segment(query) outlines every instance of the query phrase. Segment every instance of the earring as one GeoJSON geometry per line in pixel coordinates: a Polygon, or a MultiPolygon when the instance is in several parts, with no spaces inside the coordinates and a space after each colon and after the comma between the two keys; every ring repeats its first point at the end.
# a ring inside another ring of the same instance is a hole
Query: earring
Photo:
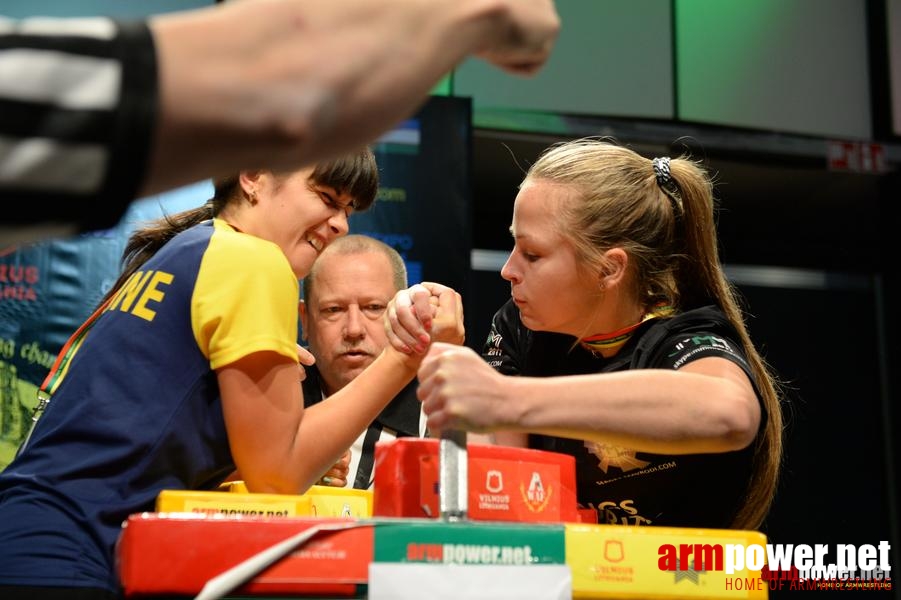
{"type": "Polygon", "coordinates": [[[252,189],[249,193],[248,202],[253,206],[257,204],[258,200],[256,196],[256,192],[252,189]]]}

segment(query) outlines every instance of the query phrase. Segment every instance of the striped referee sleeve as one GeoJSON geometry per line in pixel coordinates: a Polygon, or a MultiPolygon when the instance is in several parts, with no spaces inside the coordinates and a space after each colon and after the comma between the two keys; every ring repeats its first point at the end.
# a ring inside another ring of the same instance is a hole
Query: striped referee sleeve
{"type": "Polygon", "coordinates": [[[139,190],[146,168],[157,107],[156,59],[151,34],[145,22],[121,23],[104,18],[74,19],[36,18],[16,21],[0,18],[0,197],[3,201],[2,224],[31,225],[48,222],[69,224],[82,231],[107,228],[116,224],[139,190]]]}

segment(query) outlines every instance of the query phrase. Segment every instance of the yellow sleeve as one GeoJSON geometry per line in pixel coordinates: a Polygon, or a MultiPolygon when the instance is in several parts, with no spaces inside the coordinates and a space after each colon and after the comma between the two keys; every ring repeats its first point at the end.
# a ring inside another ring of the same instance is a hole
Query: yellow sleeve
{"type": "Polygon", "coordinates": [[[195,337],[201,349],[208,358],[213,369],[218,369],[255,352],[273,351],[297,361],[297,349],[299,285],[285,256],[277,245],[253,236],[235,232],[217,221],[215,231],[201,263],[192,298],[192,325],[195,337]]]}

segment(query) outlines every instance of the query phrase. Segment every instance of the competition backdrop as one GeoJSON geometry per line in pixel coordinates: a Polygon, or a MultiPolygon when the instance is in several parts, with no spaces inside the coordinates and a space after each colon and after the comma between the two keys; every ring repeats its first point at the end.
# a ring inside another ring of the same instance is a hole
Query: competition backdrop
{"type": "MultiPolygon", "coordinates": [[[[120,224],[110,230],[95,232],[71,239],[46,241],[26,246],[0,248],[0,471],[9,463],[29,427],[37,390],[64,343],[90,313],[118,276],[121,255],[128,236],[142,222],[202,204],[211,194],[213,186],[205,182],[170,193],[134,202],[120,224]]],[[[470,100],[437,96],[430,99],[417,115],[373,144],[380,170],[381,183],[378,202],[367,212],[351,216],[351,232],[372,235],[394,247],[406,260],[411,284],[423,280],[441,281],[466,295],[471,241],[470,197],[470,100]]]]}
{"type": "Polygon", "coordinates": [[[411,284],[424,280],[439,281],[462,291],[469,273],[471,240],[470,187],[470,99],[435,96],[416,115],[373,145],[380,171],[381,182],[378,200],[369,211],[353,215],[350,220],[351,231],[376,237],[395,248],[405,259],[411,284]]]}

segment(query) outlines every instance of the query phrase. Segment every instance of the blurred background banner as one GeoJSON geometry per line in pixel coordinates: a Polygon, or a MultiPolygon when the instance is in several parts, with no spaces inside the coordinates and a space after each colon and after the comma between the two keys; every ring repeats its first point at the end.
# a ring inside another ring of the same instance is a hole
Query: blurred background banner
{"type": "Polygon", "coordinates": [[[117,278],[121,265],[120,260],[129,234],[144,222],[200,205],[210,197],[213,186],[205,182],[160,195],[135,201],[116,227],[68,239],[50,240],[29,245],[0,248],[0,470],[7,465],[28,429],[37,390],[67,339],[90,314],[117,278]]]}
{"type": "MultiPolygon", "coordinates": [[[[116,227],[68,239],[51,240],[26,246],[0,247],[0,471],[8,464],[29,426],[37,390],[63,344],[93,309],[118,276],[122,251],[129,234],[140,222],[201,204],[211,195],[212,187],[209,183],[201,183],[164,194],[135,201],[116,227]]],[[[83,0],[74,3],[68,0],[2,0],[0,14],[9,18],[94,16],[102,15],[125,20],[153,14],[198,8],[212,4],[212,0],[83,0]]]]}

